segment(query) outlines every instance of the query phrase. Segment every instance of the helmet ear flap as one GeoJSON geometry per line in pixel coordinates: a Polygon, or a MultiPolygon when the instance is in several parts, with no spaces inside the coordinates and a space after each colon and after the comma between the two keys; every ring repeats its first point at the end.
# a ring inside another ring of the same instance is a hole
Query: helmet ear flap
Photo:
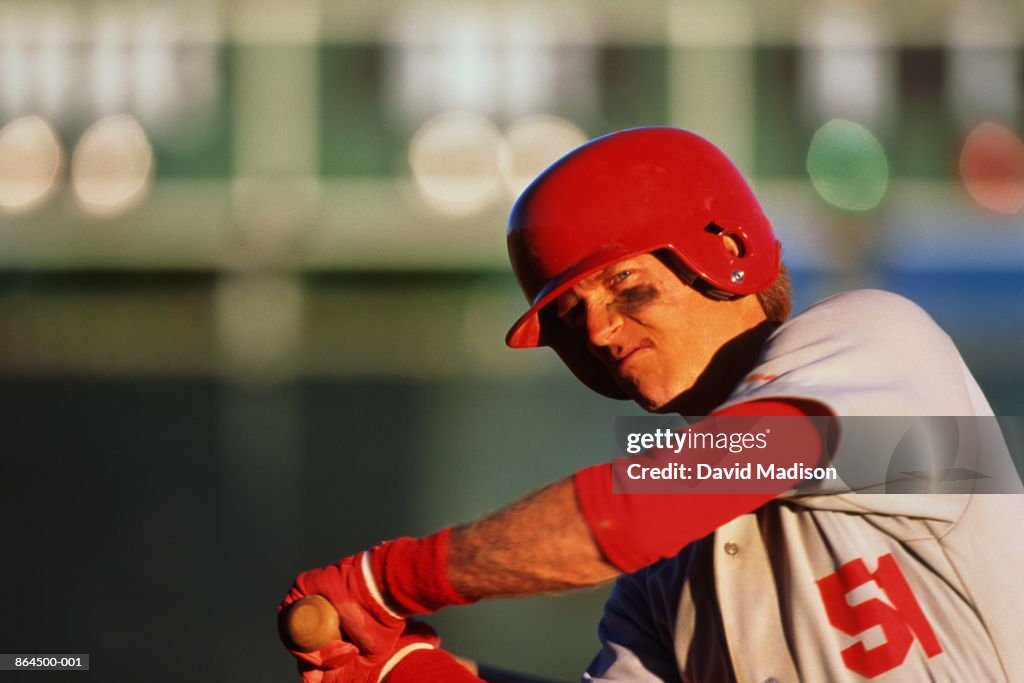
{"type": "Polygon", "coordinates": [[[551,347],[574,375],[590,389],[607,397],[624,401],[630,397],[615,383],[607,369],[587,350],[585,342],[552,313],[551,308],[547,307],[539,312],[544,333],[541,343],[551,347]]]}

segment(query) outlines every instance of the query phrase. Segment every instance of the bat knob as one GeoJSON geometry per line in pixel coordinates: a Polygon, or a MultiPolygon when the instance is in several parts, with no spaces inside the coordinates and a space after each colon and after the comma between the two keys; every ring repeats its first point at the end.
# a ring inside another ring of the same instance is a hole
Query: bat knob
{"type": "Polygon", "coordinates": [[[286,635],[297,650],[307,652],[317,651],[332,641],[341,639],[338,613],[332,604],[321,595],[309,595],[298,600],[287,607],[284,617],[286,635]]]}

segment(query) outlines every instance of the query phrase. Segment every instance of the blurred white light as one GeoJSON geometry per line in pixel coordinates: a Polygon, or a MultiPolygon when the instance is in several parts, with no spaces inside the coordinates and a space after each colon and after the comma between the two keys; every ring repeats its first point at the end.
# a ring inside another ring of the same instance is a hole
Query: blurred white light
{"type": "Polygon", "coordinates": [[[0,105],[8,116],[16,116],[27,112],[30,106],[29,97],[31,84],[30,57],[30,47],[29,43],[30,31],[28,23],[8,5],[0,16],[0,85],[0,105]]]}
{"type": "Polygon", "coordinates": [[[496,25],[496,7],[469,3],[449,3],[436,6],[415,6],[397,14],[397,21],[392,29],[397,47],[394,55],[397,104],[400,111],[407,110],[420,120],[440,110],[460,110],[494,113],[501,86],[500,56],[494,46],[501,40],[501,32],[496,25]]]}
{"type": "Polygon", "coordinates": [[[559,73],[565,66],[561,61],[559,40],[564,37],[561,33],[559,23],[535,8],[519,6],[509,6],[501,22],[506,46],[502,53],[502,77],[501,81],[502,101],[502,110],[512,116],[520,116],[552,109],[559,97],[559,73]]]}
{"type": "Polygon", "coordinates": [[[593,105],[596,77],[595,56],[591,46],[595,38],[586,13],[572,3],[485,3],[453,0],[442,3],[406,3],[396,11],[388,29],[390,50],[387,76],[393,116],[414,125],[441,112],[453,110],[472,111],[503,120],[550,110],[557,104],[576,110],[589,110],[593,105]]]}
{"type": "Polygon", "coordinates": [[[128,59],[128,31],[123,14],[111,10],[101,18],[96,27],[91,58],[92,99],[96,111],[103,116],[125,110],[128,96],[128,83],[126,66],[128,59]]]}
{"type": "Polygon", "coordinates": [[[71,168],[71,181],[79,205],[85,211],[98,215],[115,215],[134,207],[147,195],[150,186],[153,163],[153,152],[145,131],[134,118],[123,114],[105,118],[95,123],[83,134],[74,151],[71,168]]]}
{"type": "Polygon", "coordinates": [[[985,118],[1011,121],[1016,119],[1019,111],[1021,90],[1021,62],[1012,21],[1001,11],[998,3],[983,3],[960,1],[949,14],[948,35],[949,48],[945,91],[947,104],[959,123],[966,126],[985,118]]]}
{"type": "Polygon", "coordinates": [[[176,26],[173,18],[158,9],[140,14],[136,21],[134,36],[134,57],[131,64],[131,84],[136,108],[140,118],[150,129],[163,123],[165,119],[173,117],[184,98],[178,91],[178,83],[175,72],[176,26]]]}
{"type": "Polygon", "coordinates": [[[547,115],[537,115],[518,120],[508,128],[499,155],[500,168],[508,190],[514,198],[518,196],[528,184],[553,162],[587,140],[585,134],[574,124],[560,117],[547,115]]]}
{"type": "Polygon", "coordinates": [[[70,51],[73,39],[72,28],[64,14],[54,13],[47,17],[40,28],[37,60],[39,94],[42,111],[51,118],[56,118],[64,114],[64,104],[71,87],[72,62],[70,51]]]}
{"type": "Polygon", "coordinates": [[[851,3],[822,5],[807,14],[809,23],[804,28],[805,51],[801,55],[802,77],[801,87],[804,106],[815,121],[837,118],[850,119],[874,129],[882,128],[890,117],[895,91],[892,51],[885,49],[881,20],[869,7],[851,3]]]}
{"type": "Polygon", "coordinates": [[[501,178],[498,166],[498,155],[502,140],[500,132],[487,118],[476,114],[452,112],[440,116],[424,124],[415,135],[410,145],[409,159],[416,186],[427,203],[441,211],[453,214],[468,214],[480,210],[500,196],[501,178]]]}
{"type": "Polygon", "coordinates": [[[57,176],[62,164],[62,151],[59,139],[51,127],[39,116],[28,116],[11,121],[0,130],[0,208],[8,212],[20,212],[29,210],[37,206],[47,198],[56,186],[57,176]]]}
{"type": "Polygon", "coordinates": [[[445,98],[453,108],[471,110],[480,108],[482,104],[494,101],[499,87],[497,54],[490,47],[492,40],[486,14],[471,11],[454,15],[448,27],[448,40],[441,44],[441,71],[452,76],[443,82],[445,98]]]}

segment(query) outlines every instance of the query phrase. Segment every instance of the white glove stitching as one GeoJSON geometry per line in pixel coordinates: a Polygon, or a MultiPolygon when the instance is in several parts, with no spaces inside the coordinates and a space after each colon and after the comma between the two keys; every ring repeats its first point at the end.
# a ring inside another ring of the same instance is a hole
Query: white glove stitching
{"type": "Polygon", "coordinates": [[[419,650],[432,650],[436,648],[428,643],[412,643],[398,650],[386,663],[382,669],[378,678],[378,683],[382,683],[386,677],[402,659],[412,652],[419,650]]]}
{"type": "Polygon", "coordinates": [[[360,564],[364,581],[370,594],[383,609],[388,614],[397,619],[403,618],[401,615],[397,614],[387,606],[381,593],[377,585],[371,569],[370,561],[368,552],[362,552],[360,560],[360,564]]]}

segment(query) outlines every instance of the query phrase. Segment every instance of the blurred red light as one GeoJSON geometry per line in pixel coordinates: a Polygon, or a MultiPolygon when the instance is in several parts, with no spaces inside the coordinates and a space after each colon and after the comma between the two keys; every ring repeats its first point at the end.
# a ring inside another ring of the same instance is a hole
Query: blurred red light
{"type": "Polygon", "coordinates": [[[985,122],[972,129],[966,137],[960,154],[959,171],[965,188],[972,198],[982,207],[1001,214],[1014,214],[1024,208],[1024,141],[1010,128],[994,122],[985,122]]]}

